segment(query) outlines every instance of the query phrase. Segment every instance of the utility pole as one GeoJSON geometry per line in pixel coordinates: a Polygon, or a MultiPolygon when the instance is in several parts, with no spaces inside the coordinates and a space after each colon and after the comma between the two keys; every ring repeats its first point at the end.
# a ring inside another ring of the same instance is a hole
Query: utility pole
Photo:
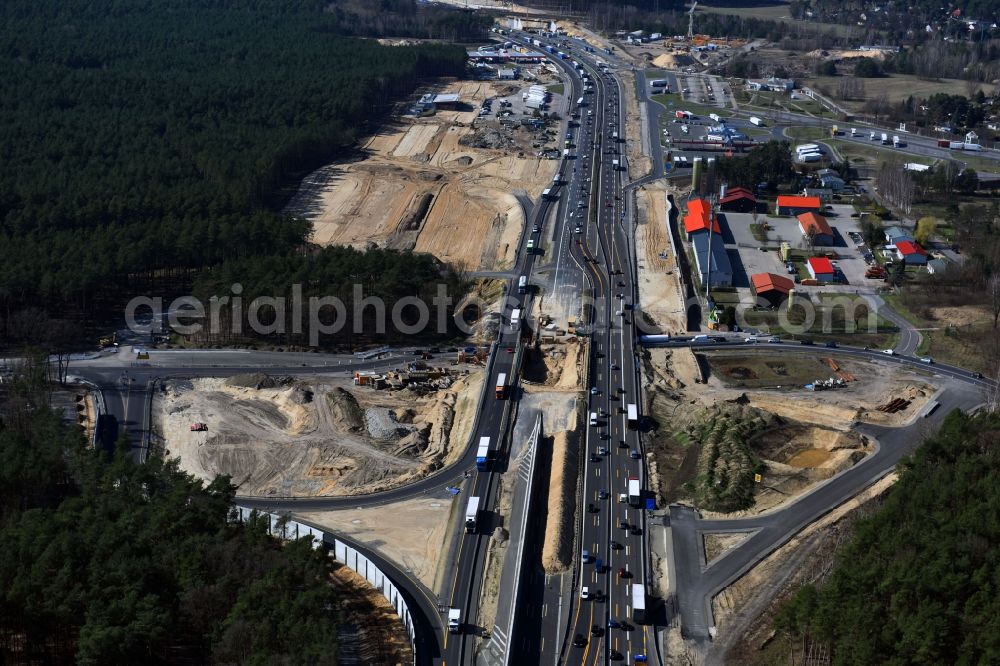
{"type": "Polygon", "coordinates": [[[708,200],[710,205],[709,216],[709,224],[708,228],[709,236],[706,266],[705,295],[706,299],[706,305],[710,297],[711,272],[712,268],[712,244],[715,233],[714,231],[716,215],[716,207],[718,203],[718,198],[717,193],[712,192],[709,196],[708,200]]]}

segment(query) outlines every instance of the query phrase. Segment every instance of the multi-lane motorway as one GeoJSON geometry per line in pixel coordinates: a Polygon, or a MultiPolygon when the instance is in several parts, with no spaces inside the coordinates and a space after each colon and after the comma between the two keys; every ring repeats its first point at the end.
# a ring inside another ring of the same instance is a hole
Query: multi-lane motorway
{"type": "MultiPolygon", "coordinates": [[[[475,534],[456,529],[457,542],[449,555],[455,573],[440,598],[417,584],[402,583],[411,600],[421,608],[421,662],[472,664],[474,638],[483,628],[476,626],[489,535],[500,520],[494,513],[497,474],[505,469],[505,434],[509,429],[511,402],[491,397],[499,374],[506,373],[509,385],[516,385],[522,329],[509,324],[512,309],[530,312],[533,293],[518,294],[517,277],[530,275],[532,283],[581,293],[585,320],[592,332],[585,414],[582,493],[579,506],[572,601],[563,613],[544,613],[518,644],[510,646],[511,663],[605,664],[620,660],[633,664],[641,654],[654,663],[661,661],[652,627],[634,621],[633,585],[650,590],[645,510],[619,498],[629,493],[629,478],[646,487],[644,453],[638,432],[630,427],[626,406],[643,404],[635,350],[634,309],[637,299],[629,226],[633,214],[623,189],[637,185],[627,182],[623,96],[619,80],[599,66],[605,54],[589,54],[575,42],[566,60],[554,58],[569,79],[571,154],[561,163],[553,197],[541,200],[528,209],[516,265],[510,271],[503,325],[491,353],[485,385],[469,447],[460,462],[408,487],[358,498],[242,498],[240,504],[276,511],[302,511],[381,504],[440,490],[444,484],[473,467],[479,437],[489,437],[495,453],[493,467],[485,473],[472,472],[458,501],[461,509],[472,495],[481,498],[486,511],[475,534]],[[441,613],[450,606],[461,610],[461,631],[447,634],[441,613]],[[529,251],[529,242],[545,254],[529,251]]],[[[146,441],[149,397],[156,379],[198,376],[224,376],[254,369],[276,374],[318,374],[399,365],[400,357],[369,361],[333,356],[207,351],[201,362],[193,363],[189,352],[178,353],[173,364],[167,352],[157,354],[157,367],[129,367],[126,372],[110,358],[78,362],[73,372],[101,387],[109,413],[117,416],[134,442],[146,441]]],[[[776,525],[748,526],[761,531],[715,569],[705,568],[684,544],[706,528],[726,529],[678,508],[674,527],[683,531],[675,543],[680,612],[687,636],[706,637],[712,620],[705,612],[712,595],[775,547],[784,534],[776,525]]],[[[815,499],[797,502],[796,526],[838,496],[855,492],[863,477],[846,475],[828,483],[815,499]]],[[[542,585],[536,595],[543,609],[561,606],[560,590],[542,585]]],[[[893,464],[902,445],[889,446],[869,471],[893,464]]],[[[935,370],[965,381],[975,380],[960,370],[940,367],[935,370]]],[[[650,139],[655,154],[659,152],[658,124],[653,116],[650,139]]],[[[966,407],[972,398],[965,396],[954,404],[966,407]]],[[[660,157],[653,176],[663,175],[660,157]]],[[[870,355],[860,349],[837,352],[870,355]]],[[[898,357],[885,357],[886,361],[909,362],[898,357]]]]}

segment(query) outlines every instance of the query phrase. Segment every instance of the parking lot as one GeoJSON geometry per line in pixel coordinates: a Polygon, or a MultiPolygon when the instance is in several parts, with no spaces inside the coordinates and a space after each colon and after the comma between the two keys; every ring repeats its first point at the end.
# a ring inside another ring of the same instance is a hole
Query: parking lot
{"type": "MultiPolygon", "coordinates": [[[[788,242],[797,255],[804,258],[808,251],[807,244],[798,227],[798,220],[794,217],[777,217],[759,214],[757,220],[758,224],[768,223],[767,242],[762,242],[754,238],[749,226],[754,223],[752,213],[720,212],[721,231],[732,261],[734,273],[733,283],[740,291],[740,299],[750,299],[749,276],[761,272],[767,272],[788,275],[785,263],[774,249],[762,252],[761,247],[776,248],[783,242],[788,242]]],[[[834,203],[823,213],[834,232],[834,244],[828,247],[816,246],[815,251],[835,253],[834,264],[843,274],[846,284],[827,284],[820,287],[799,287],[804,291],[818,289],[841,292],[871,291],[882,283],[864,277],[868,265],[851,234],[859,232],[858,219],[850,216],[854,213],[853,206],[834,203]]],[[[802,262],[798,261],[796,265],[797,270],[802,262]]]]}

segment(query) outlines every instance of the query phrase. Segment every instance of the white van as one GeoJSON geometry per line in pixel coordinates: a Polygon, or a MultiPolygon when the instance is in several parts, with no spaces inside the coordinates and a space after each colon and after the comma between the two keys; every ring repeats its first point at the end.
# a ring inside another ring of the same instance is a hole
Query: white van
{"type": "Polygon", "coordinates": [[[595,412],[591,412],[590,415],[590,426],[597,426],[597,413],[595,412]]]}
{"type": "Polygon", "coordinates": [[[744,339],[745,344],[746,343],[757,343],[759,339],[755,336],[749,336],[744,339]]]}
{"type": "Polygon", "coordinates": [[[692,338],[692,342],[698,343],[701,342],[708,342],[710,337],[706,334],[699,334],[701,335],[696,335],[692,338]]]}

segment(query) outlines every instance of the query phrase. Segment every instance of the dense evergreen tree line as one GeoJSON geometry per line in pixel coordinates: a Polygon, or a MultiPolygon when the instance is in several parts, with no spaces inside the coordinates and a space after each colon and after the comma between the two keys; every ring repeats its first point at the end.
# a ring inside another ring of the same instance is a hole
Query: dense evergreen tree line
{"type": "Polygon", "coordinates": [[[357,345],[378,339],[386,342],[451,337],[460,332],[452,318],[466,291],[462,278],[429,255],[391,250],[373,249],[363,252],[350,247],[330,246],[304,256],[278,256],[232,260],[201,274],[195,285],[195,295],[207,305],[213,297],[230,297],[230,301],[221,311],[224,325],[215,331],[205,331],[196,339],[205,344],[240,342],[250,338],[264,339],[285,345],[337,344],[357,345]],[[396,318],[403,328],[394,325],[393,306],[415,299],[426,306],[426,319],[415,334],[407,332],[409,327],[419,328],[420,312],[415,304],[400,309],[396,318]],[[318,299],[332,298],[343,304],[344,310],[340,315],[331,307],[323,307],[313,319],[308,300],[314,297],[318,299]],[[276,326],[273,333],[251,335],[251,321],[276,326]],[[281,299],[258,308],[250,306],[257,297],[281,299]],[[316,339],[311,336],[336,322],[341,326],[335,333],[323,333],[316,339]],[[242,300],[237,310],[233,306],[232,297],[237,283],[242,300]],[[364,304],[374,295],[385,304],[384,309],[364,304]],[[238,312],[236,330],[247,334],[233,335],[234,310],[238,312]],[[436,303],[440,287],[449,302],[436,303]],[[292,306],[298,290],[302,309],[292,306]],[[438,322],[442,312],[446,318],[444,326],[438,322]]]}
{"type": "Polygon", "coordinates": [[[334,0],[325,9],[334,16],[341,34],[374,37],[406,37],[458,41],[485,40],[494,22],[494,15],[481,11],[460,11],[452,7],[419,3],[415,0],[334,0]]]}
{"type": "Polygon", "coordinates": [[[232,260],[286,255],[304,242],[309,226],[274,213],[280,187],[336,154],[372,128],[393,102],[410,93],[422,77],[461,74],[465,65],[464,49],[452,45],[385,47],[373,41],[342,38],[337,16],[317,0],[95,0],[67,3],[50,0],[13,0],[0,4],[0,154],[0,337],[12,312],[27,304],[84,314],[111,308],[149,283],[232,260]]]}
{"type": "Polygon", "coordinates": [[[833,572],[820,587],[806,586],[780,612],[775,623],[782,630],[805,643],[818,642],[830,647],[834,664],[984,664],[1000,662],[1000,449],[1000,416],[989,414],[972,417],[956,412],[949,415],[940,430],[902,464],[900,478],[877,513],[859,523],[853,539],[839,551],[833,572]]]}
{"type": "Polygon", "coordinates": [[[724,159],[716,160],[719,183],[726,183],[730,186],[741,186],[754,190],[760,183],[765,183],[768,190],[774,192],[782,185],[795,182],[796,176],[791,157],[790,146],[787,141],[770,141],[752,149],[743,157],[738,159],[724,159]]]}
{"type": "Polygon", "coordinates": [[[262,524],[242,526],[228,520],[234,488],[225,478],[206,486],[157,458],[138,466],[120,453],[110,460],[85,448],[80,435],[63,424],[60,416],[46,409],[26,409],[22,402],[16,413],[7,410],[0,422],[0,608],[0,662],[14,664],[62,663],[93,664],[336,664],[337,601],[328,585],[330,562],[324,553],[301,541],[283,545],[266,535],[262,524]]]}

